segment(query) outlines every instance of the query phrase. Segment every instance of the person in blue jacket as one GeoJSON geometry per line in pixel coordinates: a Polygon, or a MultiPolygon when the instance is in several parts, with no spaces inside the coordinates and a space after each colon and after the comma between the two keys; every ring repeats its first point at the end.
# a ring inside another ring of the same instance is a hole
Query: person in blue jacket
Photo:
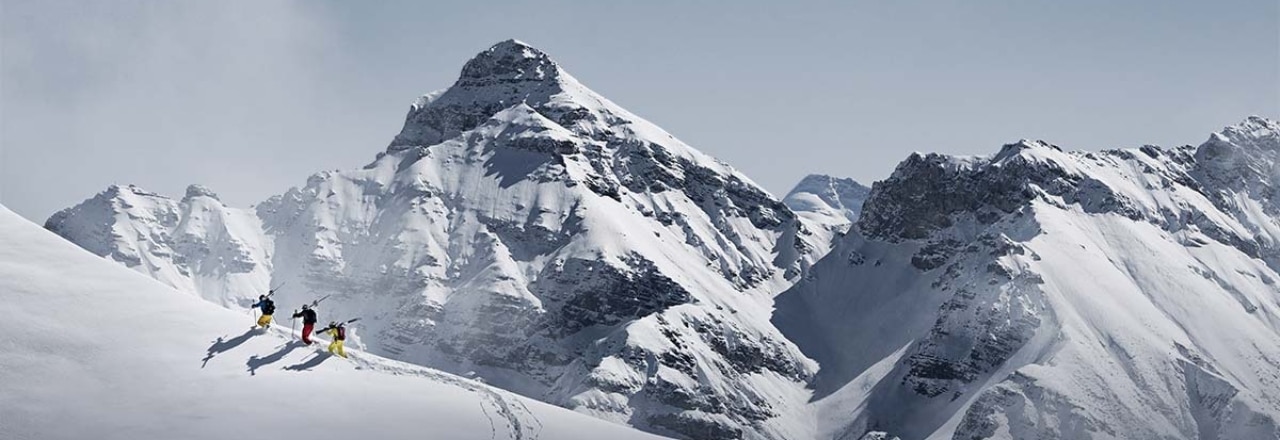
{"type": "Polygon", "coordinates": [[[272,321],[272,316],[275,310],[275,303],[266,295],[260,295],[258,302],[254,303],[250,308],[259,308],[262,314],[257,321],[257,326],[268,329],[272,321]]]}

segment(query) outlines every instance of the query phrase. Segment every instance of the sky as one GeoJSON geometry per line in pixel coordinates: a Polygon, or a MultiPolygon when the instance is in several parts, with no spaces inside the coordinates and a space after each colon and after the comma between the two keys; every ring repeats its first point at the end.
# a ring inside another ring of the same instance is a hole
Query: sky
{"type": "Polygon", "coordinates": [[[232,1],[135,1],[0,0],[0,202],[36,223],[115,184],[132,184],[178,198],[191,182],[209,186],[231,206],[247,207],[304,182],[315,171],[357,168],[373,160],[397,132],[414,97],[452,84],[467,59],[498,41],[515,37],[543,50],[586,85],[693,146],[727,162],[778,196],[810,172],[853,178],[867,184],[884,177],[912,151],[982,156],[1021,138],[1042,139],[1072,150],[1198,144],[1212,132],[1252,115],[1280,118],[1280,3],[1275,0],[1167,1],[1042,0],[777,2],[641,1],[448,2],[232,1]]]}

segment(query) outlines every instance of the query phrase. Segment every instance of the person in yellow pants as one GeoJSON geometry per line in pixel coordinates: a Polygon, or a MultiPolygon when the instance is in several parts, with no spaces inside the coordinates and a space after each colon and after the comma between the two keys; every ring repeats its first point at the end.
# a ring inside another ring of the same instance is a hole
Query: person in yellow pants
{"type": "Polygon", "coordinates": [[[331,337],[331,342],[328,347],[328,351],[333,354],[346,358],[347,357],[344,350],[345,332],[345,323],[330,322],[329,326],[316,333],[327,334],[331,337]]]}
{"type": "Polygon", "coordinates": [[[251,305],[251,308],[259,308],[263,314],[258,319],[256,324],[264,329],[269,328],[275,308],[274,302],[267,295],[260,295],[258,302],[251,305]]]}

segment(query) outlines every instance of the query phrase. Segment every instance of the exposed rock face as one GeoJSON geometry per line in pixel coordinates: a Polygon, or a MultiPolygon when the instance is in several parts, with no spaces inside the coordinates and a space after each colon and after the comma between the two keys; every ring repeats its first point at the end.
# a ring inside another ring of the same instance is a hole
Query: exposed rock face
{"type": "Polygon", "coordinates": [[[705,155],[587,89],[542,52],[517,41],[505,41],[470,60],[453,88],[418,99],[389,148],[361,170],[316,173],[305,184],[257,205],[252,212],[219,208],[219,215],[253,218],[252,229],[179,233],[186,217],[210,217],[200,200],[215,203],[210,190],[194,187],[183,202],[146,195],[156,208],[129,209],[120,197],[93,200],[55,216],[48,227],[80,244],[154,276],[153,265],[175,273],[157,278],[209,298],[252,298],[271,285],[288,284],[275,296],[283,308],[331,295],[320,307],[325,318],[363,317],[353,339],[376,354],[479,377],[498,386],[612,420],[669,435],[688,438],[795,438],[788,417],[807,400],[806,383],[817,368],[769,323],[773,295],[798,279],[826,245],[787,207],[728,166],[705,155]],[[192,282],[197,266],[216,279],[250,279],[241,285],[192,282]],[[241,244],[249,250],[241,261],[216,248],[219,243],[241,244]],[[99,230],[106,217],[113,219],[119,240],[99,230]],[[131,247],[135,228],[153,229],[131,247]]]}
{"type": "Polygon", "coordinates": [[[993,156],[963,159],[934,154],[910,156],[889,178],[874,185],[857,224],[810,273],[810,278],[780,297],[775,323],[823,368],[815,382],[820,396],[861,409],[829,429],[854,439],[874,430],[911,439],[942,435],[966,438],[1276,438],[1280,405],[1280,297],[1275,289],[1278,224],[1274,200],[1276,154],[1280,154],[1280,124],[1255,117],[1217,133],[1201,146],[1166,150],[1154,147],[1098,152],[1069,152],[1037,140],[1007,145],[993,156]]]}

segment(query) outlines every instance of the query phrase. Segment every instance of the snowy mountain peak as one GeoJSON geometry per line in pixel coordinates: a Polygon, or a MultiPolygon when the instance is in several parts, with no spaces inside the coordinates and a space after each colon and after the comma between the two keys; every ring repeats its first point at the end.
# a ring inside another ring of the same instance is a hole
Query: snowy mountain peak
{"type": "Polygon", "coordinates": [[[215,192],[205,186],[196,184],[192,184],[187,187],[183,201],[187,201],[197,197],[208,197],[220,201],[220,199],[215,192]]]}
{"type": "Polygon", "coordinates": [[[1256,115],[1251,115],[1241,122],[1237,124],[1224,128],[1223,132],[1245,134],[1252,137],[1260,137],[1271,136],[1280,131],[1280,121],[1275,121],[1256,115]]]}
{"type": "Polygon", "coordinates": [[[492,82],[534,82],[558,77],[561,72],[557,64],[545,53],[525,43],[512,39],[497,43],[474,57],[464,65],[458,85],[486,85],[492,82]]]}
{"type": "Polygon", "coordinates": [[[783,199],[783,203],[812,226],[809,231],[815,236],[814,243],[818,245],[815,249],[818,254],[826,254],[828,246],[835,238],[844,233],[857,221],[870,189],[852,179],[831,177],[827,175],[811,174],[802,179],[783,199]]]}
{"type": "Polygon", "coordinates": [[[150,196],[156,195],[158,194],[146,190],[133,184],[127,184],[123,185],[117,184],[112,184],[94,198],[105,199],[123,197],[127,197],[131,195],[150,196]]]}
{"type": "Polygon", "coordinates": [[[861,211],[862,205],[871,189],[850,178],[841,178],[820,174],[810,174],[801,180],[788,194],[784,199],[784,203],[797,213],[818,212],[829,210],[833,210],[851,222],[856,222],[857,218],[861,211]]]}
{"type": "Polygon", "coordinates": [[[1274,121],[1255,115],[1247,118],[1240,123],[1226,127],[1222,130],[1211,135],[1208,143],[1228,143],[1239,147],[1252,148],[1259,148],[1269,150],[1280,150],[1280,122],[1274,121]]]}
{"type": "Polygon", "coordinates": [[[522,103],[560,121],[562,116],[572,113],[570,121],[599,116],[596,110],[605,100],[584,87],[564,71],[546,53],[517,40],[508,40],[499,43],[478,54],[465,64],[457,81],[448,89],[427,94],[417,99],[411,107],[403,129],[393,140],[388,150],[397,151],[416,146],[430,146],[456,136],[479,125],[503,109],[522,103]]]}
{"type": "Polygon", "coordinates": [[[304,184],[257,205],[254,211],[227,208],[196,187],[184,201],[156,200],[156,214],[79,215],[49,227],[60,235],[173,286],[228,306],[243,307],[271,285],[290,284],[274,296],[280,304],[300,304],[327,296],[324,314],[365,317],[361,328],[369,351],[402,360],[480,376],[491,383],[607,419],[686,438],[804,438],[802,425],[789,422],[804,404],[806,382],[816,368],[768,322],[773,294],[796,281],[829,246],[832,231],[809,223],[735,169],[700,152],[579,83],[541,51],[514,40],[496,44],[466,63],[453,86],[417,99],[388,151],[361,169],[316,173],[304,184]],[[105,224],[99,234],[86,235],[77,231],[105,224]]]}
{"type": "Polygon", "coordinates": [[[1209,139],[1197,148],[1194,155],[1199,167],[1194,174],[1198,180],[1235,190],[1246,189],[1266,199],[1273,199],[1271,188],[1277,184],[1277,177],[1280,173],[1280,123],[1256,116],[1251,116],[1242,122],[1212,134],[1209,139]]]}
{"type": "Polygon", "coordinates": [[[264,289],[268,282],[269,256],[261,244],[265,239],[260,229],[260,221],[249,212],[226,207],[210,189],[200,185],[189,186],[183,199],[178,201],[133,185],[113,185],[89,200],[54,214],[45,224],[45,228],[97,255],[105,257],[146,274],[170,286],[189,292],[206,291],[223,292],[206,298],[223,305],[239,304],[239,298],[264,289]]]}
{"type": "Polygon", "coordinates": [[[838,191],[838,188],[847,186],[852,187],[860,187],[865,188],[865,186],[850,178],[841,178],[823,174],[810,174],[801,179],[791,191],[792,193],[800,191],[809,192],[813,192],[818,189],[823,192],[838,191]]]}
{"type": "Polygon", "coordinates": [[[993,158],[993,162],[1001,162],[1019,156],[1027,157],[1043,151],[1051,150],[1061,152],[1061,148],[1041,140],[1034,140],[1022,139],[1017,142],[1009,144],[1003,145],[1001,149],[993,158]]]}
{"type": "Polygon", "coordinates": [[[75,207],[64,209],[54,214],[46,224],[47,229],[51,225],[57,225],[70,218],[82,216],[90,212],[94,212],[93,220],[98,222],[109,221],[109,217],[119,214],[129,214],[138,215],[155,207],[155,200],[167,200],[162,196],[131,184],[124,185],[112,184],[103,191],[75,207]]]}

